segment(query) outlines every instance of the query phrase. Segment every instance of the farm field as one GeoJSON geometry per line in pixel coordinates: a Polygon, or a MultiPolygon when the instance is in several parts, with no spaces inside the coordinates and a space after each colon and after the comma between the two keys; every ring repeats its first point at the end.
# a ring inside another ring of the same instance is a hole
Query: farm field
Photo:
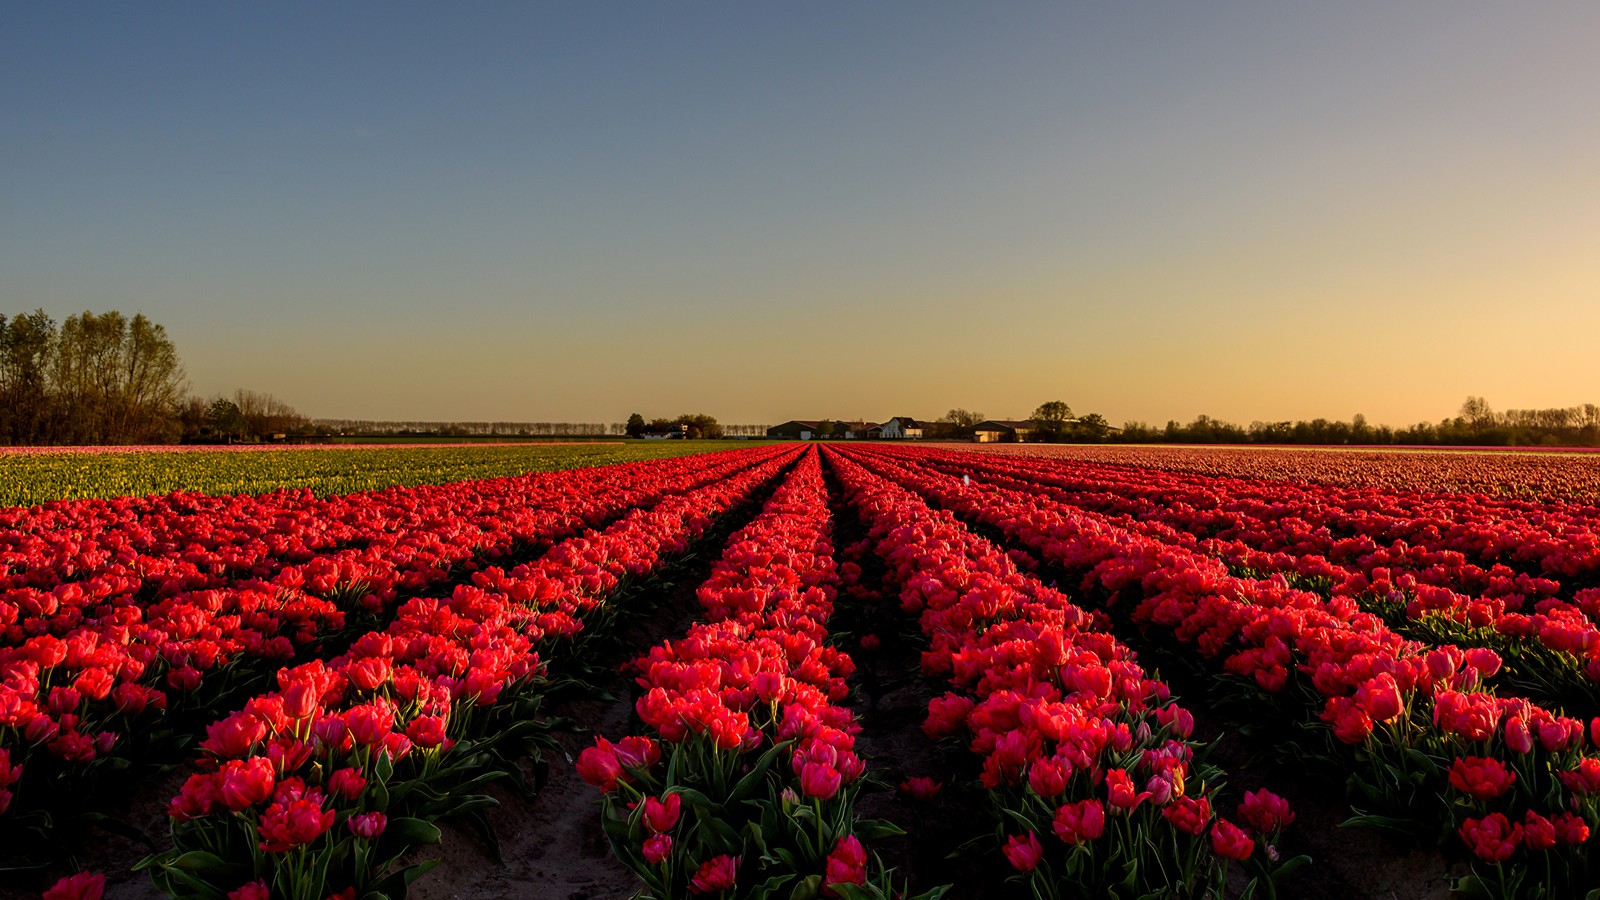
{"type": "MultiPolygon", "coordinates": [[[[1600,500],[1600,457],[1593,448],[1556,450],[1465,448],[1461,449],[1242,447],[1201,447],[985,444],[981,451],[1090,463],[1101,463],[1197,474],[1312,482],[1322,484],[1424,491],[1480,493],[1536,499],[1551,497],[1585,500],[1600,500]]],[[[952,448],[977,448],[967,443],[952,448]]]]}
{"type": "MultiPolygon", "coordinates": [[[[206,465],[261,465],[250,490],[0,508],[0,896],[225,897],[784,897],[1582,897],[1600,888],[1593,833],[1600,825],[1600,527],[1591,455],[775,443],[714,452],[673,444],[172,454],[139,464],[199,480],[206,465]],[[340,477],[389,489],[351,493],[308,482],[327,453],[346,453],[340,477]]],[[[94,455],[74,471],[0,455],[0,470],[95,484],[94,455]]]]}
{"type": "Polygon", "coordinates": [[[0,506],[28,506],[53,500],[139,496],[185,491],[219,494],[256,494],[285,489],[308,489],[318,496],[488,478],[706,452],[730,447],[727,442],[675,441],[631,442],[627,443],[387,444],[276,446],[112,448],[77,449],[69,448],[0,449],[0,506]]]}

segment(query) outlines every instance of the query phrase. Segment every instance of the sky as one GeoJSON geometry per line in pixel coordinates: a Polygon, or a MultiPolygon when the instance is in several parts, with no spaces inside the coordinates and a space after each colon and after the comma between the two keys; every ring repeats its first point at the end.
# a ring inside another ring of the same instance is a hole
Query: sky
{"type": "Polygon", "coordinates": [[[1500,409],[1600,403],[1600,4],[1590,3],[921,3],[11,3],[0,6],[0,312],[140,311],[168,329],[198,395],[265,390],[315,418],[602,422],[703,411],[726,423],[775,423],[794,418],[933,418],[957,406],[1009,419],[1054,399],[1113,421],[1347,419],[1402,425],[1450,417],[1470,394],[1500,409]]]}

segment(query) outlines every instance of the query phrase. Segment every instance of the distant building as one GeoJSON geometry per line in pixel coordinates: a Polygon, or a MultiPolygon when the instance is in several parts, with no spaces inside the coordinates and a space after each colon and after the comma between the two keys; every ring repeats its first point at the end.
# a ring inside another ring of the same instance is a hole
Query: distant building
{"type": "Polygon", "coordinates": [[[878,426],[867,422],[853,422],[842,420],[791,420],[769,428],[766,433],[768,438],[784,440],[843,439],[867,439],[869,431],[878,426]],[[826,435],[821,434],[820,427],[824,421],[830,422],[832,426],[831,432],[826,435]]]}
{"type": "Polygon", "coordinates": [[[811,440],[816,436],[822,420],[792,420],[770,427],[766,431],[767,438],[785,440],[811,440]]]}
{"type": "Polygon", "coordinates": [[[974,425],[974,434],[976,442],[1025,442],[1036,426],[1032,420],[987,420],[974,425]]]}
{"type": "Polygon", "coordinates": [[[923,426],[917,421],[909,417],[898,416],[891,418],[882,424],[880,436],[884,439],[921,439],[923,435],[923,426]]]}
{"type": "Polygon", "coordinates": [[[641,433],[641,438],[648,440],[687,439],[688,433],[688,424],[677,424],[665,430],[648,430],[641,433]]]}

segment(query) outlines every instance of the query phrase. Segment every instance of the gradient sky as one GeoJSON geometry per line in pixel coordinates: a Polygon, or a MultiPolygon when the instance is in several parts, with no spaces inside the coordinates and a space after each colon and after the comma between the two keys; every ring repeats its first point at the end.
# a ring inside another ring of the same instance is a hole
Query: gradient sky
{"type": "Polygon", "coordinates": [[[954,405],[1019,418],[1047,399],[1124,420],[1346,418],[1401,424],[1450,416],[1470,393],[1501,409],[1600,403],[1600,3],[700,3],[39,3],[0,7],[0,312],[142,311],[169,329],[198,394],[267,390],[314,417],[609,421],[698,410],[737,424],[819,417],[937,416],[954,405]]]}

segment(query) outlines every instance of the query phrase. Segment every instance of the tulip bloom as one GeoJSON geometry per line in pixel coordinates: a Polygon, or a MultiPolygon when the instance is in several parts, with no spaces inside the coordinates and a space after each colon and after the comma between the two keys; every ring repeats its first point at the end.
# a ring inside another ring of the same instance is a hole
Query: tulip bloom
{"type": "Polygon", "coordinates": [[[1449,784],[1454,788],[1461,791],[1478,800],[1494,799],[1505,793],[1517,779],[1516,775],[1497,759],[1477,757],[1468,757],[1455,759],[1449,773],[1449,784]]]}
{"type": "Polygon", "coordinates": [[[222,771],[220,794],[228,809],[238,812],[260,803],[272,794],[275,783],[274,767],[270,758],[257,756],[242,761],[236,760],[230,761],[222,771]]]}
{"type": "Polygon", "coordinates": [[[711,893],[731,889],[736,884],[739,862],[738,858],[725,855],[720,855],[702,864],[691,878],[690,887],[692,893],[711,893]]]}
{"type": "Polygon", "coordinates": [[[1392,675],[1385,672],[1377,675],[1363,683],[1357,692],[1356,699],[1361,708],[1374,722],[1385,722],[1399,717],[1403,711],[1404,705],[1398,685],[1392,675]]]}
{"type": "Polygon", "coordinates": [[[644,840],[642,847],[642,856],[648,862],[654,865],[659,865],[667,861],[670,857],[673,842],[671,836],[664,834],[656,834],[644,840]]]}
{"type": "Polygon", "coordinates": [[[867,859],[865,851],[857,838],[853,835],[846,835],[838,840],[826,863],[824,881],[824,892],[830,896],[837,896],[831,885],[842,884],[864,885],[866,878],[865,870],[867,859]]]}
{"type": "Polygon", "coordinates": [[[943,786],[938,780],[924,776],[916,776],[903,781],[900,787],[901,791],[914,799],[924,801],[930,800],[939,793],[943,786]]]}
{"type": "Polygon", "coordinates": [[[1554,823],[1530,809],[1526,811],[1524,818],[1523,831],[1524,844],[1532,851],[1543,851],[1551,848],[1557,844],[1557,832],[1554,823]]]}
{"type": "Polygon", "coordinates": [[[841,785],[841,774],[831,766],[823,763],[807,762],[800,771],[801,792],[806,796],[821,800],[829,800],[837,794],[841,785]]]}
{"type": "Polygon", "coordinates": [[[1600,758],[1586,757],[1581,760],[1577,769],[1558,773],[1558,776],[1565,786],[1574,793],[1583,796],[1600,793],[1600,758]]]}
{"type": "Polygon", "coordinates": [[[578,773],[585,782],[608,793],[616,789],[618,780],[622,773],[622,768],[609,743],[603,745],[598,744],[585,749],[580,753],[575,766],[578,773]]]}
{"type": "Polygon", "coordinates": [[[1149,791],[1135,793],[1135,787],[1131,779],[1123,769],[1112,769],[1107,772],[1106,779],[1110,804],[1117,810],[1129,812],[1151,796],[1149,791]]]}
{"type": "Polygon", "coordinates": [[[347,821],[347,826],[352,833],[361,838],[368,840],[376,840],[386,828],[387,818],[385,813],[375,811],[359,815],[353,816],[347,821]]]}
{"type": "Polygon", "coordinates": [[[671,830],[679,820],[681,805],[681,796],[676,793],[670,793],[660,800],[654,797],[645,798],[643,812],[643,819],[647,827],[654,833],[660,834],[671,830]]]}
{"type": "Polygon", "coordinates": [[[1511,824],[1504,814],[1496,812],[1481,819],[1467,818],[1458,833],[1477,857],[1487,862],[1501,863],[1507,860],[1515,851],[1522,838],[1522,826],[1511,824]]]}
{"type": "Polygon", "coordinates": [[[1036,868],[1042,857],[1043,848],[1035,833],[1031,831],[1025,836],[1009,836],[1003,851],[1009,863],[1020,872],[1031,872],[1036,868]]]}
{"type": "Polygon", "coordinates": [[[1073,803],[1065,804],[1058,809],[1053,821],[1053,831],[1061,840],[1069,845],[1075,845],[1084,841],[1099,839],[1104,833],[1106,812],[1100,800],[1089,799],[1073,803]]]}
{"type": "Polygon", "coordinates": [[[101,900],[104,892],[105,874],[81,872],[61,879],[50,888],[42,893],[43,900],[101,900]]]}
{"type": "Polygon", "coordinates": [[[262,815],[259,827],[261,838],[260,849],[267,852],[285,852],[314,840],[328,830],[334,823],[336,816],[335,810],[324,810],[321,805],[321,792],[313,790],[298,799],[274,802],[262,815]]]}
{"type": "Polygon", "coordinates": [[[257,880],[227,893],[228,900],[271,900],[270,890],[265,882],[257,880]]]}
{"type": "Polygon", "coordinates": [[[1237,815],[1259,834],[1270,835],[1277,833],[1294,821],[1296,815],[1290,808],[1289,802],[1265,789],[1247,792],[1237,811],[1237,815]]]}
{"type": "Polygon", "coordinates": [[[1226,859],[1239,860],[1248,859],[1254,850],[1254,842],[1243,830],[1231,822],[1219,818],[1212,827],[1211,836],[1211,844],[1217,855],[1226,859]]]}
{"type": "Polygon", "coordinates": [[[1029,769],[1028,782],[1033,791],[1042,798],[1051,798],[1059,796],[1065,791],[1072,771],[1069,767],[1052,758],[1043,758],[1035,762],[1029,769]]]}

